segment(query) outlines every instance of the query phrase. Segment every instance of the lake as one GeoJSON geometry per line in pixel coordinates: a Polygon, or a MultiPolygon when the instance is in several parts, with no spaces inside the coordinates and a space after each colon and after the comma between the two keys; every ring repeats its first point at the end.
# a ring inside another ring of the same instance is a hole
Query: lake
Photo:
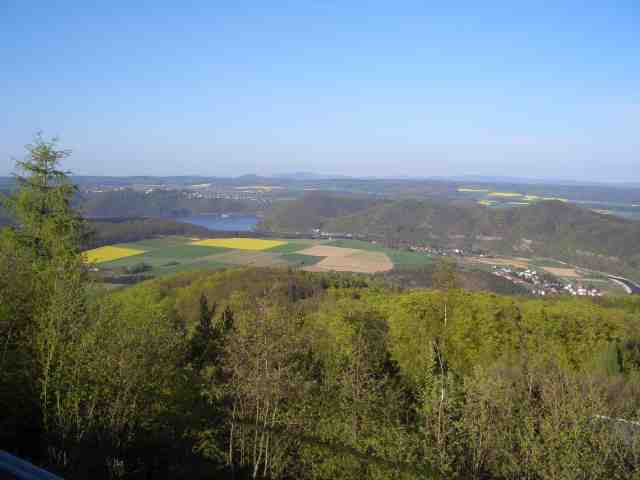
{"type": "Polygon", "coordinates": [[[260,220],[256,215],[230,215],[226,216],[218,215],[196,215],[194,216],[176,218],[175,221],[201,226],[216,231],[229,231],[246,232],[253,231],[260,220]]]}

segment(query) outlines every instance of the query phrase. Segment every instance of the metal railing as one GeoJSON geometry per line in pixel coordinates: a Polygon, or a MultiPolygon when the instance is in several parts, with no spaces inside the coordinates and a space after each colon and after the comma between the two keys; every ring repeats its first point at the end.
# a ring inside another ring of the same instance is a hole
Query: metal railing
{"type": "Polygon", "coordinates": [[[15,456],[0,450],[0,478],[5,478],[19,480],[63,480],[62,478],[51,473],[15,456]]]}

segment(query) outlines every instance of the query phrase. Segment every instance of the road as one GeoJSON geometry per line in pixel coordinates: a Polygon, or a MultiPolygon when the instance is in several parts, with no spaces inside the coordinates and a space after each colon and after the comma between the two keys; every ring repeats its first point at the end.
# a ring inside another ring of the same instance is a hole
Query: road
{"type": "Polygon", "coordinates": [[[640,294],[640,286],[637,284],[625,278],[614,276],[609,275],[608,277],[615,282],[623,285],[629,294],[640,294]]]}

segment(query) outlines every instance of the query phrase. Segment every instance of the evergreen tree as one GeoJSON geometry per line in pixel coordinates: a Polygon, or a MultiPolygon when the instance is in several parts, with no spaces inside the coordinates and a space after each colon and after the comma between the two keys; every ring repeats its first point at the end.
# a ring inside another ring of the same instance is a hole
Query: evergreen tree
{"type": "Polygon", "coordinates": [[[12,350],[21,353],[12,359],[13,364],[3,366],[8,373],[19,367],[24,374],[12,378],[23,383],[27,382],[40,400],[39,411],[45,431],[64,437],[73,422],[65,408],[63,398],[67,388],[65,376],[69,374],[73,361],[70,348],[79,336],[86,318],[85,288],[86,274],[80,249],[84,228],[83,220],[71,205],[76,189],[70,182],[66,173],[60,169],[60,162],[71,153],[56,148],[56,140],[46,140],[38,133],[32,144],[28,145],[26,159],[16,162],[19,171],[17,192],[2,201],[14,219],[14,226],[3,229],[0,239],[0,271],[12,270],[24,290],[17,295],[11,279],[0,284],[0,298],[4,306],[3,312],[10,315],[8,319],[12,350]]]}

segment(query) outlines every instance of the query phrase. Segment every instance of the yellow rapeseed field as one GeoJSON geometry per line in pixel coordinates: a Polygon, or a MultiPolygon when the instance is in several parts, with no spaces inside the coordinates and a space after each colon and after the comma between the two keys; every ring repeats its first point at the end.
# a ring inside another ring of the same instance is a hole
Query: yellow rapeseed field
{"type": "Polygon", "coordinates": [[[111,246],[104,246],[84,252],[87,261],[91,263],[100,263],[119,259],[145,253],[145,251],[130,248],[111,246]]]}
{"type": "Polygon", "coordinates": [[[499,192],[495,191],[497,192],[492,192],[488,193],[489,196],[500,197],[508,197],[506,198],[513,197],[520,197],[524,196],[520,193],[514,192],[499,192]]]}
{"type": "Polygon", "coordinates": [[[535,195],[526,195],[525,197],[524,195],[524,200],[533,201],[547,200],[545,201],[555,200],[564,202],[568,202],[569,201],[565,198],[553,197],[543,197],[535,195]]]}
{"type": "Polygon", "coordinates": [[[490,191],[487,189],[479,188],[463,187],[462,187],[457,189],[458,192],[474,192],[479,193],[486,192],[490,191]]]}
{"type": "Polygon", "coordinates": [[[277,240],[269,240],[249,238],[221,238],[219,239],[210,239],[195,241],[190,244],[194,245],[222,247],[233,249],[248,250],[252,250],[256,251],[261,250],[265,250],[285,244],[288,242],[277,240]]]}

